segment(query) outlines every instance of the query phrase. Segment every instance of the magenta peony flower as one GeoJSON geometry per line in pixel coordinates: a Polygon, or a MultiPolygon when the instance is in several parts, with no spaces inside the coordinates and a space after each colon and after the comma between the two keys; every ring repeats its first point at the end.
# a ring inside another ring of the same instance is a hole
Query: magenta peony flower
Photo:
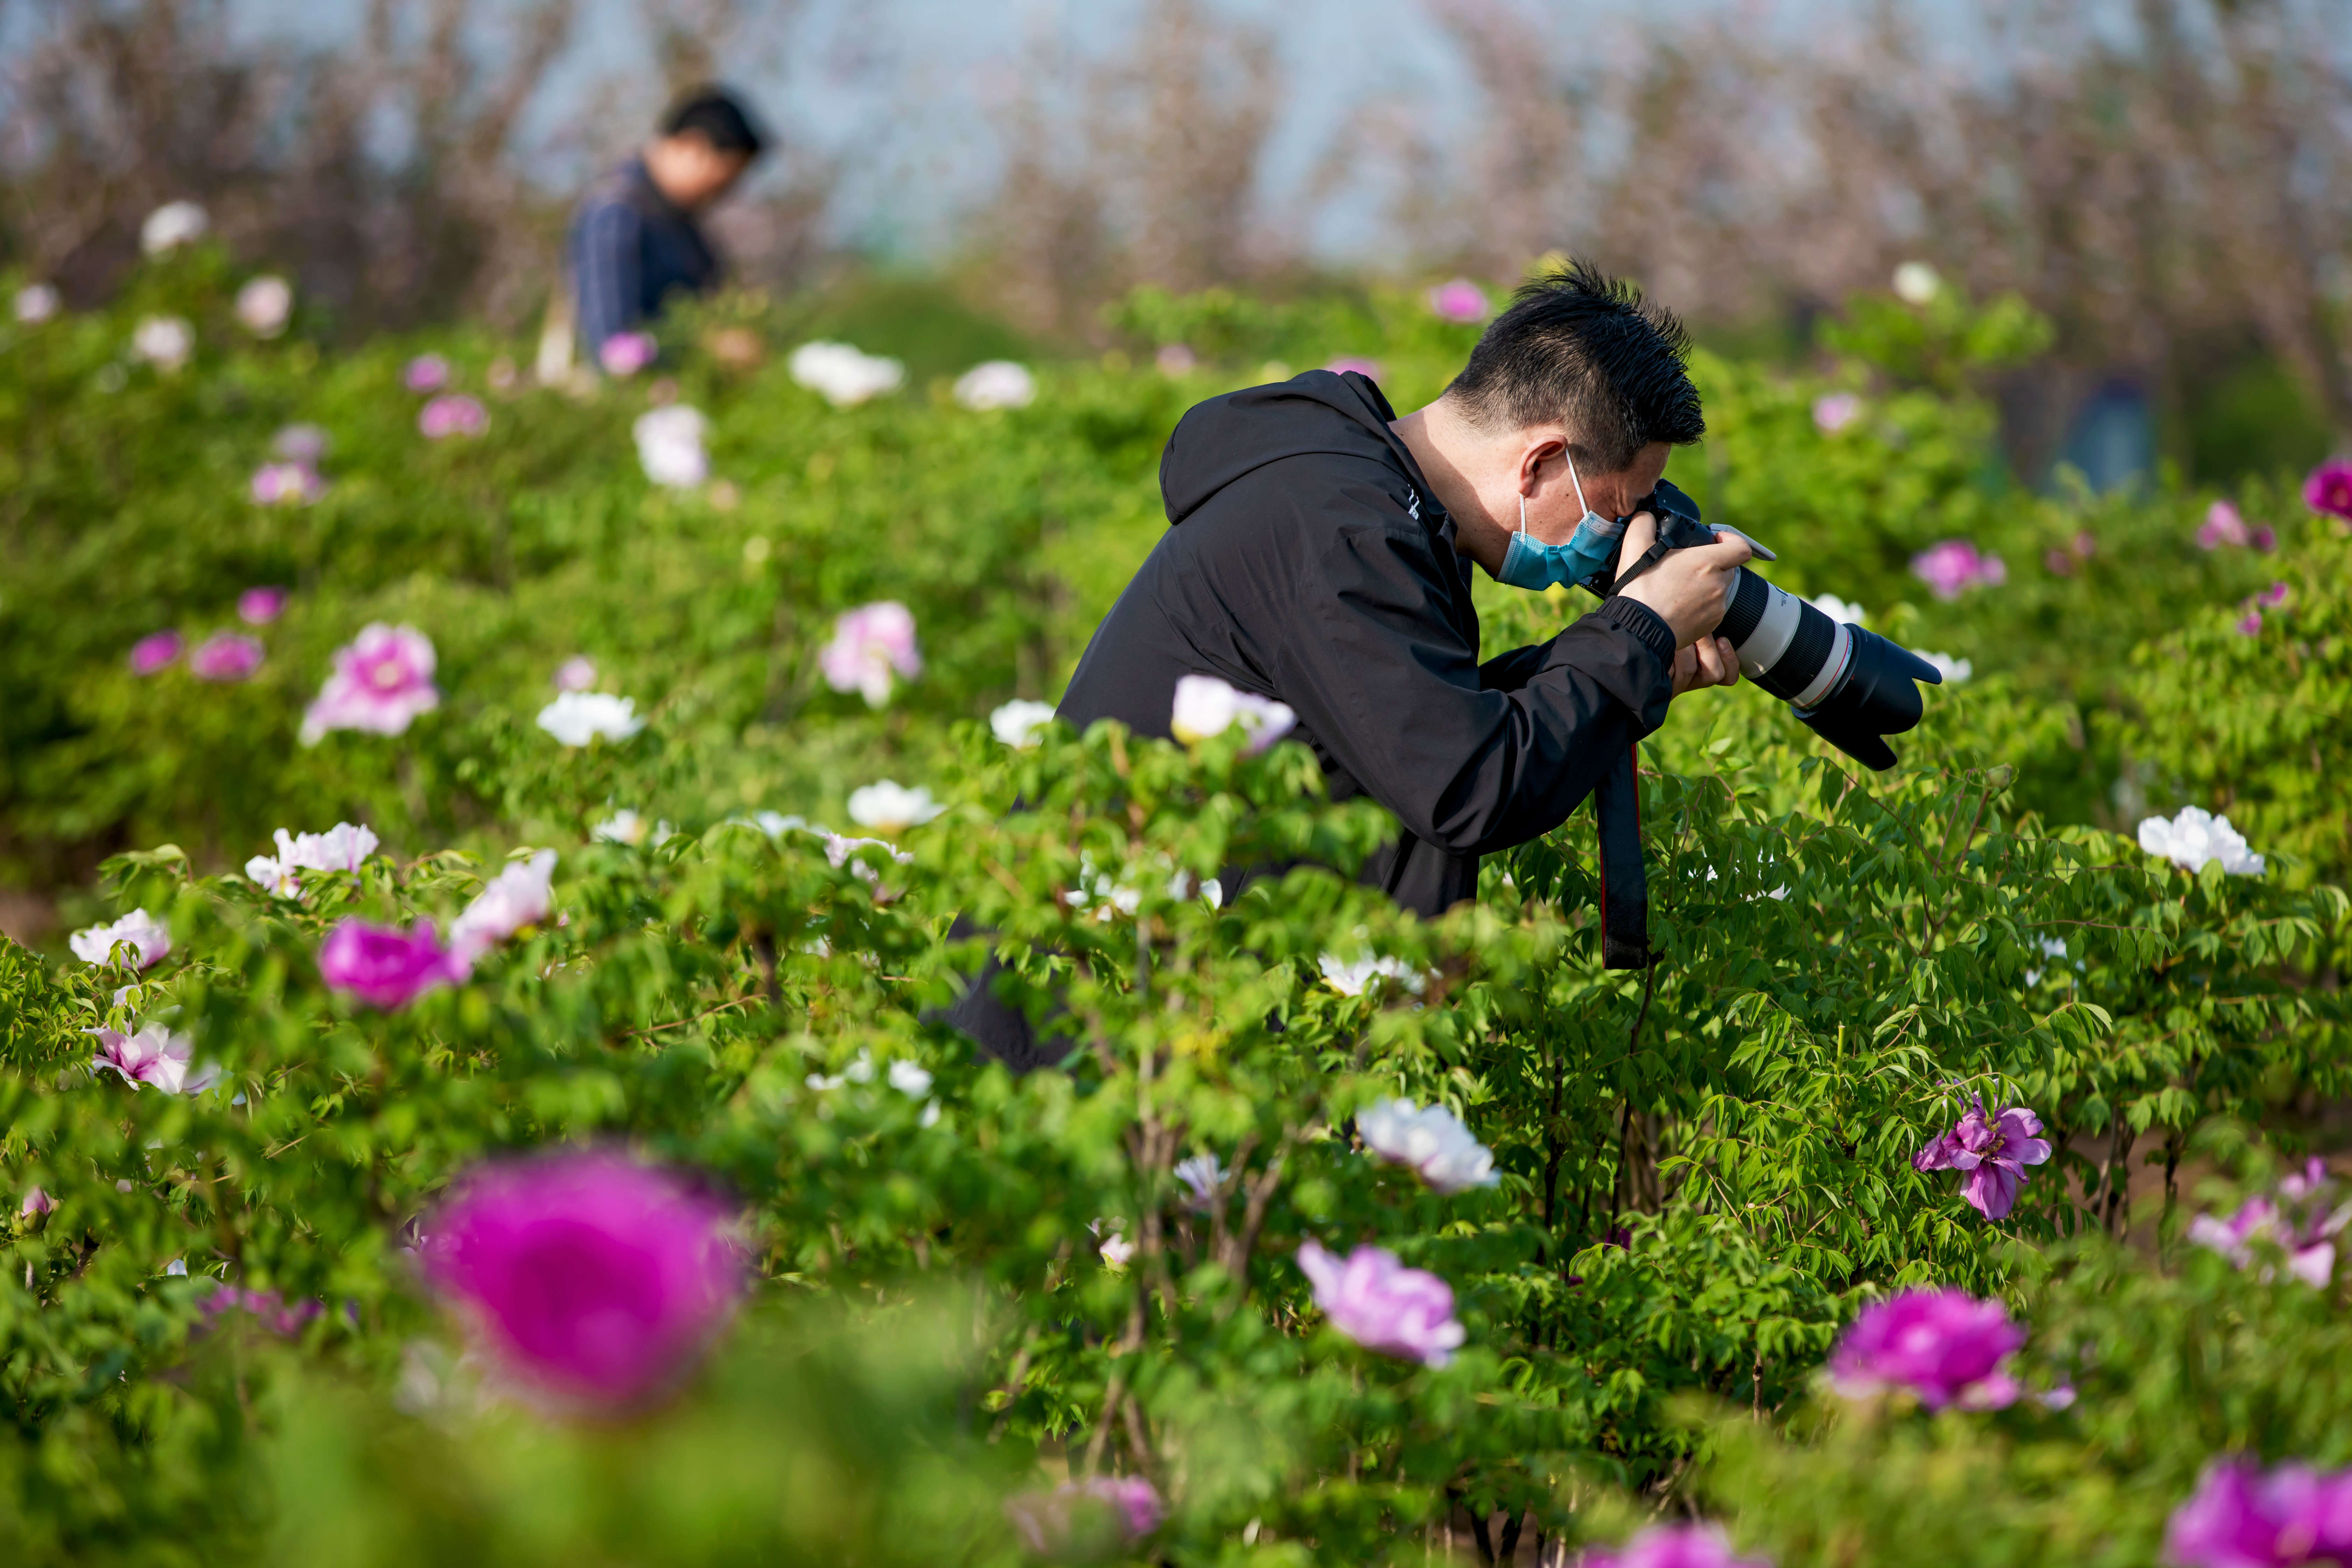
{"type": "Polygon", "coordinates": [[[373,623],[363,627],[353,642],[334,654],[334,669],[306,712],[299,735],[304,744],[314,744],[330,730],[353,729],[385,735],[402,734],[416,716],[437,706],[441,696],[431,680],[436,663],[432,641],[412,627],[373,623]]]}
{"type": "Polygon", "coordinates": [[[1865,1309],[1841,1338],[1827,1364],[1832,1385],[1848,1397],[1862,1397],[1900,1388],[1910,1390],[1931,1410],[1953,1404],[1967,1409],[2000,1409],[2015,1402],[2023,1392],[2000,1364],[2026,1338],[1998,1300],[1978,1300],[1958,1290],[1912,1289],[1865,1309]]]}
{"type": "Polygon", "coordinates": [[[1951,1131],[1934,1139],[1913,1156],[1912,1163],[1920,1172],[1956,1168],[1966,1172],[1961,1189],[1963,1197],[1990,1221],[2004,1218],[2012,1209],[2019,1186],[2025,1181],[2022,1166],[2047,1162],[2052,1152],[2051,1144],[2037,1136],[2042,1130],[2037,1115],[2029,1110],[2012,1107],[1988,1120],[1979,1095],[1972,1108],[1951,1131]]]}
{"type": "Polygon", "coordinates": [[[1643,1531],[1623,1548],[1588,1550],[1577,1559],[1578,1568],[1771,1568],[1768,1560],[1734,1556],[1727,1536],[1712,1523],[1658,1526],[1643,1531]]]}
{"type": "Polygon", "coordinates": [[[420,394],[435,392],[447,384],[453,374],[450,364],[444,357],[435,353],[426,353],[416,357],[408,362],[403,372],[403,384],[409,391],[420,394]]]}
{"type": "Polygon", "coordinates": [[[303,1327],[325,1311],[322,1303],[311,1300],[289,1307],[277,1292],[247,1290],[224,1283],[201,1304],[206,1328],[232,1310],[247,1312],[261,1326],[280,1336],[289,1338],[299,1333],[303,1327]]]}
{"type": "Polygon", "coordinates": [[[616,1411],[640,1405],[680,1382],[727,1321],[746,1287],[744,1253],[728,1233],[730,1207],[680,1174],[640,1165],[616,1152],[572,1152],[490,1164],[463,1180],[425,1222],[417,1258],[426,1283],[463,1313],[486,1356],[506,1378],[545,1403],[566,1410],[616,1411]]]}
{"type": "Polygon", "coordinates": [[[324,479],[307,465],[299,462],[272,462],[257,468],[250,480],[249,496],[256,504],[264,506],[310,504],[323,496],[327,488],[324,479]]]}
{"type": "Polygon", "coordinates": [[[1369,1350],[1443,1367],[1467,1336],[1454,1316],[1454,1294],[1446,1282],[1433,1274],[1402,1266],[1392,1253],[1376,1247],[1360,1246],[1344,1260],[1310,1239],[1302,1243],[1296,1259],[1314,1287],[1314,1300],[1335,1328],[1369,1350]]]}
{"type": "Polygon", "coordinates": [[[1482,289],[1466,279],[1457,278],[1430,289],[1427,298],[1430,309],[1442,320],[1459,324],[1474,323],[1486,319],[1489,309],[1487,298],[1482,289]]]}
{"type": "Polygon", "coordinates": [[[2249,637],[2259,636],[2263,624],[2263,616],[2259,609],[2250,609],[2235,624],[2234,628],[2240,635],[2249,637]]]}
{"type": "Polygon", "coordinates": [[[154,1087],[166,1095],[200,1094],[219,1081],[223,1071],[214,1064],[193,1069],[193,1043],[188,1037],[170,1033],[162,1023],[151,1023],[129,1037],[103,1026],[82,1030],[98,1037],[100,1047],[93,1060],[93,1077],[100,1070],[115,1070],[134,1090],[143,1085],[154,1087]]]}
{"type": "Polygon", "coordinates": [[[598,350],[599,363],[607,374],[619,378],[629,378],[653,363],[657,352],[656,342],[650,334],[640,331],[625,331],[607,338],[598,350]]]}
{"type": "Polygon", "coordinates": [[[289,596],[286,589],[271,586],[249,588],[240,595],[236,603],[236,615],[248,625],[260,626],[274,622],[282,613],[289,596]]]}
{"type": "Polygon", "coordinates": [[[1375,381],[1380,378],[1381,368],[1378,362],[1360,356],[1342,356],[1328,363],[1324,368],[1335,374],[1358,374],[1375,381]]]}
{"type": "Polygon", "coordinates": [[[820,652],[818,661],[826,682],[835,691],[859,690],[872,708],[879,709],[887,702],[897,676],[913,679],[923,669],[913,616],[902,603],[881,600],[849,611],[837,617],[833,639],[820,652]]]}
{"type": "Polygon", "coordinates": [[[1818,430],[1824,436],[1835,435],[1851,424],[1862,413],[1863,405],[1860,396],[1849,392],[1826,394],[1816,399],[1811,405],[1811,417],[1818,430]]]}
{"type": "Polygon", "coordinates": [[[266,651],[258,639],[238,634],[223,632],[209,637],[190,655],[189,670],[201,679],[220,682],[246,681],[258,669],[266,651]]]}
{"type": "Polygon", "coordinates": [[[1165,1513],[1162,1502],[1151,1482],[1139,1477],[1099,1477],[1064,1484],[1051,1491],[1032,1491],[1006,1500],[1005,1513],[1033,1553],[1048,1559],[1089,1558],[1101,1554],[1100,1548],[1113,1543],[1104,1537],[1116,1537],[1119,1545],[1139,1542],[1158,1529],[1165,1513]]]}
{"type": "Polygon", "coordinates": [[[150,635],[134,643],[129,654],[129,664],[132,674],[142,677],[155,674],[178,658],[184,645],[182,635],[173,629],[150,635]]]}
{"type": "Polygon", "coordinates": [[[2337,458],[2323,461],[2306,478],[2303,498],[2312,510],[2346,520],[2352,520],[2352,460],[2337,458]]]}
{"type": "Polygon", "coordinates": [[[488,411],[478,400],[469,395],[451,394],[436,396],[425,405],[418,416],[418,429],[426,438],[437,440],[455,436],[477,437],[488,426],[488,411]]]}
{"type": "Polygon", "coordinates": [[[2006,581],[2006,568],[2000,557],[1982,554],[1970,541],[1947,540],[1913,557],[1910,564],[1913,574],[1926,584],[1937,599],[1951,601],[1971,587],[1998,585],[2006,581]]]}
{"type": "Polygon", "coordinates": [[[2352,1563],[2352,1471],[2323,1473],[2293,1463],[2262,1473],[2249,1458],[2234,1458],[2208,1466],[2194,1494],[2172,1513],[2167,1529],[2166,1559],[2182,1568],[2284,1568],[2287,1565],[2352,1563]]]}
{"type": "Polygon", "coordinates": [[[332,990],[346,993],[366,1005],[387,1011],[399,1009],[427,990],[442,984],[462,982],[470,971],[465,958],[444,948],[429,922],[421,921],[407,932],[347,918],[330,933],[319,953],[319,966],[322,981],[332,990]]]}
{"type": "Polygon", "coordinates": [[[2284,606],[2290,596],[2291,592],[2288,584],[2283,581],[2273,581],[2269,587],[2254,596],[2253,604],[2260,608],[2278,608],[2284,606]]]}
{"type": "Polygon", "coordinates": [[[2203,550],[2211,551],[2223,545],[2244,546],[2250,543],[2252,535],[2239,510],[2231,501],[2222,498],[2211,503],[2195,535],[2197,544],[2203,550]]]}

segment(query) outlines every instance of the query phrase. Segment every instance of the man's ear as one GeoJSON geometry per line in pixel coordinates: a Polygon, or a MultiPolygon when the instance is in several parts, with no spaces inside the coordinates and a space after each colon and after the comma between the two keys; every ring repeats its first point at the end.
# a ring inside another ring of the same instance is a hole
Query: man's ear
{"type": "Polygon", "coordinates": [[[1523,444],[1517,478],[1521,494],[1532,495],[1540,481],[1541,472],[1545,468],[1561,463],[1570,447],[1564,432],[1557,427],[1533,427],[1528,431],[1523,444]]]}

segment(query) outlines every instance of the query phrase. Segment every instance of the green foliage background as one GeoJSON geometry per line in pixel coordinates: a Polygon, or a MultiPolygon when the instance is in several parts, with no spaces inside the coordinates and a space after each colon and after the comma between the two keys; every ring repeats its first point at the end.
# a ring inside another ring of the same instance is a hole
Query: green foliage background
{"type": "MultiPolygon", "coordinates": [[[[1119,315],[1133,353],[1043,368],[1034,406],[972,414],[936,378],[857,409],[833,409],[785,374],[793,310],[733,300],[670,325],[658,387],[709,412],[717,484],[666,492],[642,479],[627,434],[656,378],[554,391],[497,372],[512,346],[463,335],[324,356],[299,334],[257,344],[230,322],[228,263],[201,249],[164,258],[111,310],[7,330],[0,359],[0,876],[58,890],[76,923],[141,906],[170,921],[174,953],[144,978],[0,942],[0,1165],[58,1207],[8,1219],[0,1284],[0,1534],[26,1563],[988,1562],[1018,1554],[1001,1498],[1093,1468],[1149,1475],[1172,1505],[1148,1552],[1169,1563],[1406,1560],[1492,1527],[1538,1542],[1611,1540],[1654,1511],[1715,1511],[1781,1564],[1915,1562],[1924,1516],[1952,1562],[2144,1564],[2203,1462],[2226,1451],[2352,1463],[2341,1298],[2182,1248],[2182,1220],[2299,1153],[2344,1088],[2352,545],[2280,480],[2235,498],[2276,552],[2195,546],[2208,494],[2038,497],[2000,478],[1980,377],[2034,351],[2042,328],[2013,302],[1853,300],[1811,377],[1701,354],[1711,437],[1671,469],[1709,510],[1775,545],[1782,584],[1864,604],[1888,636],[1971,660],[1883,777],[1856,770],[1751,689],[1686,699],[1643,752],[1659,969],[1645,980],[1599,966],[1589,820],[1489,862],[1478,903],[1423,924],[1346,879],[1386,818],[1323,799],[1311,757],[1062,732],[1013,752],[981,722],[1009,696],[1050,697],[1158,530],[1157,453],[1184,406],[1265,369],[1370,353],[1400,409],[1433,396],[1475,338],[1405,294],[1284,305],[1139,294],[1119,315]],[[599,1139],[713,1172],[751,1215],[762,1279],[747,1318],[675,1405],[622,1424],[553,1425],[495,1398],[408,1275],[402,1229],[457,1173],[499,1151],[599,1139]],[[1819,1363],[1862,1304],[1907,1282],[2000,1294],[2033,1328],[2021,1374],[2079,1400],[1979,1415],[1847,1405],[1820,1391],[1819,1363]],[[446,921],[510,853],[555,847],[562,916],[397,1015],[357,1011],[318,983],[318,942],[343,915],[446,921]],[[1320,1322],[1291,1257],[1304,1239],[1379,1242],[1452,1283],[1469,1342],[1443,1370],[1370,1356],[1320,1322]],[[435,640],[445,701],[400,737],[294,738],[332,651],[370,619],[414,624],[435,640]],[[1023,993],[1067,998],[1068,1067],[1015,1079],[927,1017],[981,954],[948,931],[959,913],[991,930],[1023,993]],[[1975,1094],[2038,1110],[2061,1151],[1996,1226],[1907,1158],[1975,1094]],[[1391,1093],[1453,1105],[1496,1155],[1500,1187],[1443,1199],[1361,1152],[1354,1113],[1391,1093]],[[888,596],[914,609],[927,668],[878,712],[818,679],[814,656],[841,610],[888,596]],[[131,676],[124,651],[149,631],[226,627],[244,587],[293,587],[252,682],[131,676]],[[91,1076],[89,1027],[163,1016],[229,1073],[220,1092],[178,1100],[91,1076]],[[949,813],[839,867],[814,834],[752,826],[763,810],[838,823],[850,788],[886,776],[934,789],[949,813]],[[557,662],[579,652],[652,720],[634,741],[566,752],[532,725],[557,662]],[[2228,811],[2272,866],[2262,879],[2180,872],[2117,834],[2184,803],[2228,811]],[[368,822],[386,853],[281,900],[229,873],[280,827],[311,830],[368,822]],[[245,485],[282,424],[326,428],[328,495],[307,508],[256,507],[245,485]],[[399,368],[429,345],[491,409],[480,438],[425,443],[399,368]],[[294,1342],[199,1318],[219,1279],[331,1305],[294,1342]],[[1906,574],[1914,552],[1959,536],[2004,557],[2010,583],[1938,604],[1906,574]],[[127,360],[131,325],[154,310],[194,321],[199,355],[174,375],[127,360]],[[1321,979],[1323,954],[1389,956],[1425,980],[1344,996],[1321,979]],[[1194,890],[1224,865],[1315,862],[1217,908],[1194,890]],[[934,1074],[927,1100],[868,1080],[816,1088],[863,1057],[934,1074]],[[592,841],[591,826],[625,805],[675,829],[636,847],[592,841]],[[1233,1173],[1205,1208],[1171,1174],[1197,1152],[1233,1173]],[[768,342],[755,364],[705,352],[724,326],[768,342]],[[1812,400],[1843,388],[1864,414],[1824,436],[1812,400]],[[2289,596],[2246,635],[2242,601],[2277,581],[2289,596]],[[1181,377],[1150,367],[1176,341],[1205,356],[1181,377]]],[[[1495,650],[1549,635],[1583,606],[1493,589],[1485,608],[1495,650]]]]}

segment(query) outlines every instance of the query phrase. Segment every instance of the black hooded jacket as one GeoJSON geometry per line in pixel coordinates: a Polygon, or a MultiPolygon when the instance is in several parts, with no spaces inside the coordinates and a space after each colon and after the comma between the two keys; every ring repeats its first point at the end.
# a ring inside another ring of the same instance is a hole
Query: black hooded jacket
{"type": "Polygon", "coordinates": [[[1092,639],[1057,710],[1076,728],[1113,717],[1140,733],[1167,737],[1177,679],[1199,672],[1289,704],[1299,716],[1293,736],[1314,748],[1335,800],[1368,795],[1397,816],[1402,834],[1361,873],[1402,906],[1432,917],[1475,893],[1479,854],[1533,839],[1557,826],[1591,790],[1609,763],[1663,721],[1671,694],[1674,634],[1646,605],[1613,598],[1546,642],[1480,663],[1468,558],[1456,553],[1456,529],[1390,424],[1394,415],[1377,386],[1360,374],[1318,371],[1208,400],[1186,413],[1166,448],[1160,475],[1170,527],[1092,639]]]}

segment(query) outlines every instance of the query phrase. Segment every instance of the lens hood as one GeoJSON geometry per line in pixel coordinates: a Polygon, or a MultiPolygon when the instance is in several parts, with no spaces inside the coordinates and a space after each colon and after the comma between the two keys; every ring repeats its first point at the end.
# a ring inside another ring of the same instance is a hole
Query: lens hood
{"type": "Polygon", "coordinates": [[[1925,659],[1872,632],[1848,625],[1852,648],[1845,674],[1827,697],[1811,710],[1793,710],[1795,717],[1833,745],[1876,771],[1893,767],[1898,759],[1884,737],[1913,729],[1923,716],[1924,703],[1916,683],[1941,685],[1941,673],[1925,659]]]}

